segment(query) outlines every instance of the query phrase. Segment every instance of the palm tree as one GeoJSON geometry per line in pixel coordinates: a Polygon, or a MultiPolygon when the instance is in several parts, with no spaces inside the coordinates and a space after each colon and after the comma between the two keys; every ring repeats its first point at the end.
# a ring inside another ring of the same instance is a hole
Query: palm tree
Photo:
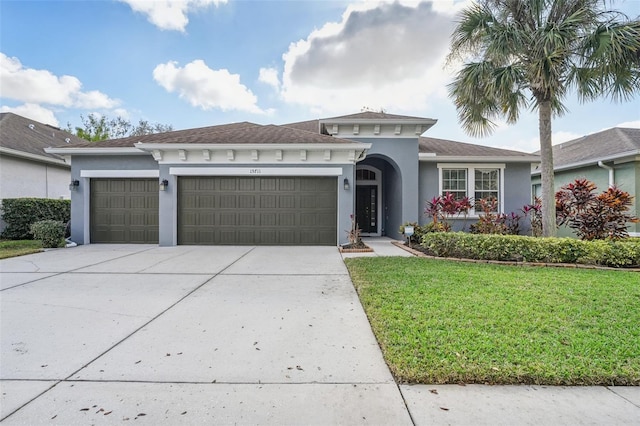
{"type": "Polygon", "coordinates": [[[473,136],[487,136],[495,129],[495,119],[504,118],[508,124],[516,123],[523,108],[538,110],[541,160],[543,230],[544,236],[556,236],[556,230],[551,120],[553,116],[559,116],[567,112],[562,100],[571,92],[576,93],[580,101],[589,101],[601,97],[609,97],[615,101],[627,101],[640,91],[640,18],[632,20],[620,12],[606,10],[606,0],[479,0],[462,12],[452,36],[449,63],[460,60],[465,62],[449,87],[449,94],[454,100],[460,121],[466,132],[473,136]]]}

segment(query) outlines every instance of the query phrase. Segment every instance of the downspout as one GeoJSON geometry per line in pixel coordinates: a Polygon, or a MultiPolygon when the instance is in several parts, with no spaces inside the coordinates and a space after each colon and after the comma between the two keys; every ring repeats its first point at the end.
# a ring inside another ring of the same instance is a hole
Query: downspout
{"type": "Polygon", "coordinates": [[[615,181],[614,168],[610,166],[606,165],[601,161],[598,161],[598,166],[609,171],[609,188],[611,188],[615,186],[615,181]]]}

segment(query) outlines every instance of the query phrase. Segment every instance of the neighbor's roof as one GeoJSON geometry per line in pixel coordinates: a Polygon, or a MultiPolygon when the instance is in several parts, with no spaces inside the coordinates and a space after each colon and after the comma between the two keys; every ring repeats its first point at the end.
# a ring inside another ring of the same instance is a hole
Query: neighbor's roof
{"type": "Polygon", "coordinates": [[[554,165],[554,169],[564,169],[583,166],[596,163],[599,161],[609,161],[630,156],[640,155],[640,129],[628,128],[618,128],[613,128],[589,135],[567,142],[553,146],[554,165]]]}
{"type": "Polygon", "coordinates": [[[476,161],[480,160],[489,161],[504,161],[533,162],[539,161],[539,155],[517,151],[472,144],[442,139],[426,137],[419,137],[419,151],[421,159],[426,160],[428,159],[446,161],[476,161]]]}
{"type": "Polygon", "coordinates": [[[60,156],[53,154],[46,153],[43,148],[68,146],[75,143],[81,143],[83,140],[71,134],[56,127],[50,126],[22,116],[7,112],[5,113],[0,113],[0,152],[10,155],[44,161],[51,162],[58,164],[65,164],[60,156]]]}

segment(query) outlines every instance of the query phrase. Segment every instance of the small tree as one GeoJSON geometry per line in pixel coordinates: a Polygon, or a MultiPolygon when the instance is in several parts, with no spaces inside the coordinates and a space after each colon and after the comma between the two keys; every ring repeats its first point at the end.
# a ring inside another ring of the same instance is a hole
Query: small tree
{"type": "Polygon", "coordinates": [[[145,120],[140,120],[137,125],[132,124],[129,120],[119,116],[115,118],[111,119],[105,116],[100,116],[96,114],[90,114],[87,116],[80,115],[83,127],[78,127],[72,128],[70,123],[67,123],[67,131],[83,139],[94,142],[102,140],[126,137],[131,136],[139,136],[157,133],[169,132],[173,130],[173,126],[157,123],[150,123],[145,120]]]}
{"type": "Polygon", "coordinates": [[[595,194],[597,187],[594,183],[586,179],[576,179],[575,181],[562,187],[555,195],[556,203],[557,221],[558,225],[566,225],[574,231],[578,237],[584,240],[607,239],[618,239],[628,237],[627,223],[636,223],[640,220],[629,213],[633,198],[630,194],[614,186],[598,195],[595,194]]]}

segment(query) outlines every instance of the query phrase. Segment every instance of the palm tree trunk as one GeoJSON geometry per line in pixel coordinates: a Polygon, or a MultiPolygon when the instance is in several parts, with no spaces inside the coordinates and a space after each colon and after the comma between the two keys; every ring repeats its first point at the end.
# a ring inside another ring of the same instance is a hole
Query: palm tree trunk
{"type": "Polygon", "coordinates": [[[538,103],[539,117],[539,129],[541,161],[542,204],[542,220],[543,236],[548,237],[555,237],[557,234],[555,196],[552,142],[551,113],[551,104],[549,100],[544,100],[538,103]]]}

